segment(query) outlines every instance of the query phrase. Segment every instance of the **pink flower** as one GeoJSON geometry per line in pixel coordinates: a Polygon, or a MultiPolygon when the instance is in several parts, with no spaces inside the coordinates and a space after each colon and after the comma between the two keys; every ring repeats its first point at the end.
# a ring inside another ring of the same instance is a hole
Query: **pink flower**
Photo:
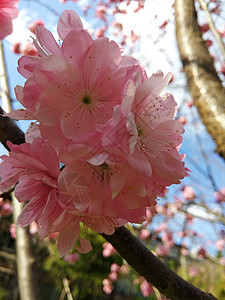
{"type": "Polygon", "coordinates": [[[220,71],[225,77],[225,63],[223,61],[220,69],[220,71]]]}
{"type": "Polygon", "coordinates": [[[65,261],[71,263],[73,263],[77,261],[78,259],[79,261],[80,255],[77,253],[72,253],[70,254],[66,254],[64,258],[65,261]]]}
{"type": "Polygon", "coordinates": [[[10,202],[11,201],[6,201],[4,202],[3,203],[3,204],[0,209],[0,213],[2,216],[6,216],[6,217],[11,215],[13,211],[13,208],[10,202]]]}
{"type": "Polygon", "coordinates": [[[219,260],[221,265],[225,266],[225,257],[221,257],[220,260],[219,260]]]}
{"type": "Polygon", "coordinates": [[[39,26],[44,26],[44,21],[42,20],[35,20],[35,21],[29,24],[29,29],[34,35],[35,33],[36,27],[39,26]]]}
{"type": "Polygon", "coordinates": [[[118,273],[116,272],[110,272],[108,278],[113,281],[117,281],[118,279],[118,273]]]}
{"type": "Polygon", "coordinates": [[[184,131],[182,124],[174,118],[176,114],[176,103],[169,93],[162,98],[159,95],[170,79],[170,75],[163,77],[163,72],[159,72],[144,80],[139,78],[136,87],[131,80],[127,83],[122,104],[115,107],[113,116],[103,131],[103,146],[120,160],[124,160],[134,168],[138,174],[144,176],[144,181],[147,189],[148,195],[154,197],[155,190],[161,196],[165,191],[165,187],[174,183],[180,183],[180,179],[184,178],[187,174],[184,164],[181,160],[183,157],[178,154],[178,148],[182,140],[181,135],[184,131]]]}
{"type": "Polygon", "coordinates": [[[181,115],[178,119],[178,121],[182,123],[184,126],[187,122],[187,121],[186,117],[182,116],[181,115]]]}
{"type": "Polygon", "coordinates": [[[104,5],[98,5],[96,12],[96,16],[106,22],[106,6],[104,5]]]}
{"type": "Polygon", "coordinates": [[[195,193],[192,187],[188,186],[185,186],[182,192],[183,193],[183,197],[187,200],[189,201],[193,201],[196,197],[195,193]]]}
{"type": "Polygon", "coordinates": [[[17,54],[20,54],[21,50],[21,46],[19,42],[15,43],[12,45],[12,51],[17,54]]]}
{"type": "Polygon", "coordinates": [[[43,237],[48,234],[49,221],[53,215],[57,215],[58,209],[61,212],[57,199],[57,179],[60,172],[59,167],[59,162],[54,149],[43,140],[41,139],[35,139],[32,144],[25,143],[20,145],[15,145],[9,142],[8,144],[11,150],[8,156],[4,155],[0,158],[4,161],[0,165],[0,170],[1,178],[0,187],[2,191],[7,191],[11,186],[16,184],[19,181],[15,188],[15,197],[21,202],[29,201],[18,218],[17,222],[19,225],[26,226],[35,220],[40,227],[40,235],[43,237]]]}
{"type": "Polygon", "coordinates": [[[157,256],[162,256],[160,257],[167,256],[168,256],[169,252],[169,247],[161,244],[159,244],[156,248],[155,252],[157,256]]]}
{"type": "Polygon", "coordinates": [[[38,232],[38,224],[34,221],[30,224],[29,229],[29,231],[31,235],[32,235],[38,232]]]}
{"type": "Polygon", "coordinates": [[[12,239],[16,239],[16,224],[12,223],[14,224],[11,224],[10,229],[10,234],[12,239]]]}
{"type": "Polygon", "coordinates": [[[24,88],[16,87],[16,94],[18,99],[26,109],[10,113],[8,115],[17,119],[36,119],[45,127],[39,127],[43,135],[47,129],[46,126],[53,128],[57,137],[59,130],[66,138],[73,138],[84,134],[95,129],[96,124],[103,123],[107,121],[112,114],[114,106],[120,102],[122,89],[124,88],[127,72],[137,66],[138,62],[134,59],[130,57],[122,57],[119,46],[114,42],[105,37],[94,40],[91,37],[83,28],[80,18],[74,11],[64,11],[58,22],[58,34],[63,41],[61,48],[56,42],[50,32],[42,26],[37,26],[36,31],[37,41],[34,42],[41,57],[35,57],[23,56],[19,61],[19,66],[18,70],[22,75],[28,79],[25,84],[24,88]]]}
{"type": "Polygon", "coordinates": [[[158,227],[155,228],[155,231],[157,234],[165,230],[166,230],[167,226],[165,223],[161,223],[158,227]]]}
{"type": "Polygon", "coordinates": [[[169,230],[165,231],[162,235],[162,242],[163,240],[165,244],[169,247],[173,246],[174,244],[173,237],[173,233],[170,231],[169,230]]]}
{"type": "Polygon", "coordinates": [[[216,197],[216,202],[219,203],[225,202],[225,187],[222,188],[218,191],[214,193],[215,199],[216,197]]]}
{"type": "Polygon", "coordinates": [[[158,27],[161,29],[165,28],[167,25],[168,24],[168,20],[166,20],[158,27]]]}
{"type": "Polygon", "coordinates": [[[222,251],[225,246],[225,239],[219,239],[221,240],[217,240],[215,244],[218,250],[221,251],[222,251]]]}
{"type": "Polygon", "coordinates": [[[146,229],[141,229],[140,234],[140,239],[144,240],[150,237],[150,231],[146,229]]]}
{"type": "Polygon", "coordinates": [[[0,40],[4,39],[7,35],[11,34],[13,30],[12,25],[12,19],[14,19],[17,17],[18,13],[17,2],[18,4],[19,0],[0,0],[0,40]]]}
{"type": "Polygon", "coordinates": [[[31,44],[27,43],[22,49],[21,52],[26,55],[34,56],[38,56],[38,52],[35,47],[31,44]]]}
{"type": "Polygon", "coordinates": [[[206,250],[202,247],[201,247],[198,252],[197,255],[198,253],[198,257],[202,259],[206,257],[206,250]]]}
{"type": "Polygon", "coordinates": [[[103,244],[103,251],[102,253],[104,257],[109,257],[115,253],[116,253],[116,252],[115,248],[109,243],[107,242],[103,244]]]}
{"type": "Polygon", "coordinates": [[[106,279],[104,279],[103,282],[103,291],[107,294],[111,294],[112,290],[113,290],[112,281],[108,278],[106,279]]]}
{"type": "Polygon", "coordinates": [[[144,297],[147,297],[153,294],[154,292],[153,288],[150,283],[145,280],[141,283],[140,288],[142,293],[144,297]]]}
{"type": "Polygon", "coordinates": [[[208,23],[205,23],[201,25],[200,28],[201,32],[203,33],[207,32],[210,28],[208,23]]]}
{"type": "Polygon", "coordinates": [[[110,268],[111,272],[119,272],[121,267],[115,263],[113,263],[110,268]]]}
{"type": "Polygon", "coordinates": [[[195,267],[193,266],[188,268],[188,272],[191,277],[195,277],[198,273],[198,269],[195,267]]]}
{"type": "Polygon", "coordinates": [[[103,28],[98,28],[95,33],[96,38],[99,38],[104,37],[105,33],[107,29],[106,27],[101,27],[103,28]]]}

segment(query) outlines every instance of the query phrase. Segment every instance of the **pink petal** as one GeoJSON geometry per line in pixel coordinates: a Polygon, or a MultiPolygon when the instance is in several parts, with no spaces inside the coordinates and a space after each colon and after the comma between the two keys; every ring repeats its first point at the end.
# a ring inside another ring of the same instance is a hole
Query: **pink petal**
{"type": "Polygon", "coordinates": [[[75,29],[76,30],[78,31],[83,29],[83,25],[80,18],[76,12],[72,10],[65,10],[59,19],[57,29],[59,36],[63,41],[67,35],[70,31],[75,29]]]}
{"type": "Polygon", "coordinates": [[[35,67],[39,62],[41,58],[36,56],[29,56],[25,55],[21,57],[18,62],[18,67],[17,69],[20,74],[27,79],[33,76],[33,72],[35,67]]]}
{"type": "Polygon", "coordinates": [[[66,60],[71,64],[75,66],[77,67],[75,68],[81,69],[83,62],[84,58],[87,54],[87,52],[93,41],[91,37],[86,31],[82,30],[78,32],[79,31],[71,30],[66,37],[63,42],[62,49],[63,54],[66,60]]]}
{"type": "Polygon", "coordinates": [[[60,232],[58,239],[58,248],[60,253],[60,257],[61,257],[68,253],[72,247],[79,236],[80,232],[80,230],[79,219],[77,220],[75,220],[66,225],[60,232]]]}
{"type": "Polygon", "coordinates": [[[110,186],[112,193],[112,198],[114,199],[116,197],[123,187],[126,181],[124,175],[120,173],[117,173],[113,175],[110,178],[110,186]]]}
{"type": "Polygon", "coordinates": [[[146,79],[140,87],[139,89],[138,87],[135,97],[135,99],[139,99],[138,100],[139,105],[144,100],[150,96],[153,98],[159,96],[160,94],[167,85],[171,77],[171,75],[169,72],[164,78],[163,76],[163,72],[161,71],[156,72],[158,73],[153,74],[150,78],[146,79]]]}
{"type": "Polygon", "coordinates": [[[61,56],[61,51],[59,46],[56,42],[51,32],[48,30],[43,26],[41,26],[37,25],[35,33],[37,37],[38,41],[43,49],[49,54],[53,54],[56,55],[61,56]]]}

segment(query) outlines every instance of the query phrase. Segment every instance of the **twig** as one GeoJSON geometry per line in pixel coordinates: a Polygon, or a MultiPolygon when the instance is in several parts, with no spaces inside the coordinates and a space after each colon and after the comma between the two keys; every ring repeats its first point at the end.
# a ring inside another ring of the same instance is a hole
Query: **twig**
{"type": "Polygon", "coordinates": [[[223,41],[215,26],[215,25],[210,12],[209,13],[208,4],[204,1],[206,0],[199,0],[199,2],[202,8],[205,13],[210,29],[216,40],[220,49],[221,53],[223,55],[224,61],[225,59],[225,49],[223,41]]]}

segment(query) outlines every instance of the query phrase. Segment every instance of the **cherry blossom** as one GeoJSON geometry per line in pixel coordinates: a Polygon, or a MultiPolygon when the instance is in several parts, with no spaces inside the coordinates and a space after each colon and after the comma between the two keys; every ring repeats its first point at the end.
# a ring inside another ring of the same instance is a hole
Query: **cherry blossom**
{"type": "Polygon", "coordinates": [[[225,202],[225,187],[222,188],[218,191],[214,193],[214,195],[216,199],[217,202],[220,203],[225,202]]]}
{"type": "Polygon", "coordinates": [[[19,1],[20,0],[0,0],[0,40],[4,39],[7,35],[11,34],[13,30],[12,24],[12,20],[16,18],[18,14],[18,10],[17,5],[19,1]]]}
{"type": "Polygon", "coordinates": [[[18,99],[26,109],[13,112],[8,115],[17,119],[37,119],[43,126],[53,126],[57,136],[59,130],[68,138],[73,138],[78,135],[82,135],[92,130],[96,124],[106,121],[112,114],[113,110],[113,106],[120,103],[121,95],[125,82],[128,71],[134,68],[138,63],[134,58],[122,56],[119,46],[115,42],[103,37],[95,40],[85,31],[78,15],[73,11],[64,11],[58,22],[58,34],[63,41],[61,48],[56,42],[50,32],[42,26],[37,26],[36,31],[37,41],[34,42],[41,57],[37,57],[23,56],[19,61],[18,71],[27,79],[24,88],[20,87],[16,87],[16,94],[18,99]],[[29,101],[32,93],[32,103],[29,101]],[[89,122],[85,122],[88,118],[89,122]]]}
{"type": "Polygon", "coordinates": [[[145,280],[141,283],[140,288],[142,293],[144,297],[147,297],[154,293],[153,287],[152,287],[150,283],[145,280]]]}
{"type": "Polygon", "coordinates": [[[40,26],[44,26],[44,21],[42,20],[35,20],[35,21],[29,24],[29,26],[28,26],[30,31],[34,34],[35,34],[36,27],[39,25],[40,26]]]}
{"type": "Polygon", "coordinates": [[[186,200],[190,201],[193,201],[196,197],[195,193],[193,188],[189,186],[185,186],[183,189],[182,194],[183,192],[183,196],[186,200]]]}
{"type": "MultiPolygon", "coordinates": [[[[168,186],[179,183],[189,173],[183,162],[184,156],[179,151],[184,131],[183,126],[175,117],[177,112],[177,104],[170,93],[161,94],[173,76],[159,71],[148,78],[145,71],[136,59],[123,55],[119,45],[105,37],[94,38],[84,29],[80,17],[73,11],[64,11],[59,19],[57,30],[61,41],[57,43],[51,32],[42,25],[35,24],[35,53],[31,52],[19,59],[18,72],[27,79],[24,86],[15,87],[16,97],[25,108],[6,114],[19,120],[33,120],[25,136],[27,142],[17,146],[9,142],[10,154],[1,156],[0,173],[1,177],[0,188],[3,192],[15,185],[15,195],[20,202],[27,202],[17,221],[18,225],[24,226],[38,224],[40,238],[54,235],[58,235],[58,248],[61,256],[66,255],[71,249],[86,253],[91,250],[91,245],[85,234],[88,228],[99,233],[113,234],[116,228],[129,222],[149,224],[154,216],[157,196],[164,196],[168,186]]],[[[170,231],[164,230],[162,238],[168,251],[174,242],[170,231]]],[[[118,272],[112,268],[108,282],[103,287],[110,294],[112,281],[117,280],[118,272]]],[[[111,246],[104,244],[103,256],[110,256],[116,250],[111,246]]],[[[168,206],[160,208],[166,211],[168,216],[174,216],[173,209],[168,206]]],[[[145,239],[151,235],[147,229],[143,229],[140,236],[145,239]]],[[[99,13],[104,18],[104,10],[99,6],[99,13]]]]}
{"type": "Polygon", "coordinates": [[[109,257],[115,253],[116,253],[116,252],[115,248],[109,243],[107,242],[103,244],[103,250],[102,255],[105,257],[109,257]]]}

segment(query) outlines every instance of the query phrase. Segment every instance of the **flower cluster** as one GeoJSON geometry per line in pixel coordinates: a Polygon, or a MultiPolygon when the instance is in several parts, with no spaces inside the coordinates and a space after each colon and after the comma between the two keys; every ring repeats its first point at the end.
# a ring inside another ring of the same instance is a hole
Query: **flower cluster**
{"type": "Polygon", "coordinates": [[[0,0],[0,40],[4,39],[6,36],[12,33],[12,20],[16,18],[18,14],[17,3],[18,5],[19,0],[0,0]]]}
{"type": "Polygon", "coordinates": [[[128,222],[142,223],[146,217],[146,209],[155,207],[157,196],[163,196],[167,186],[180,183],[180,179],[188,175],[182,161],[183,157],[178,152],[182,139],[181,135],[184,131],[182,123],[174,119],[176,112],[176,102],[171,94],[160,95],[170,80],[171,74],[165,75],[160,70],[148,78],[144,70],[134,58],[122,55],[119,45],[105,37],[93,40],[89,33],[85,30],[79,17],[74,11],[64,11],[58,22],[58,34],[62,42],[58,44],[51,33],[43,26],[36,26],[36,40],[33,41],[40,56],[23,56],[19,61],[18,72],[27,79],[24,87],[19,86],[15,88],[17,98],[25,108],[6,114],[18,120],[33,120],[26,134],[26,143],[19,145],[8,144],[11,150],[8,156],[2,156],[3,161],[0,165],[0,189],[4,191],[16,183],[15,194],[20,202],[28,202],[18,219],[18,224],[24,226],[34,221],[39,225],[41,239],[54,232],[59,232],[58,245],[61,255],[65,255],[78,239],[77,249],[86,254],[91,248],[90,242],[80,235],[80,223],[100,233],[113,234],[116,228],[128,222]]]}

